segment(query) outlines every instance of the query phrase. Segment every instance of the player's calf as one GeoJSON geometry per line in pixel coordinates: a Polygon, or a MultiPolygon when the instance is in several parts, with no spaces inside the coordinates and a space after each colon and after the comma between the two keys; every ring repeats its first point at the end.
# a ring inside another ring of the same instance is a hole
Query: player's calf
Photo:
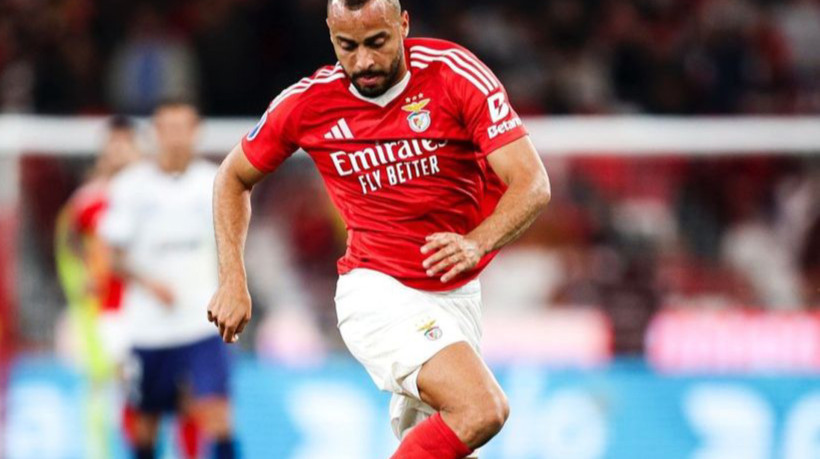
{"type": "Polygon", "coordinates": [[[236,457],[236,448],[233,437],[233,429],[230,411],[230,406],[228,400],[222,397],[207,397],[191,402],[189,409],[203,433],[212,442],[213,456],[217,459],[231,459],[236,457]]]}
{"type": "Polygon", "coordinates": [[[463,459],[473,452],[474,450],[463,443],[451,428],[442,420],[441,415],[437,413],[414,427],[404,439],[390,459],[463,459]]]}
{"type": "Polygon", "coordinates": [[[472,347],[465,342],[458,342],[443,349],[422,366],[418,376],[417,383],[421,399],[440,413],[443,420],[462,442],[473,449],[484,444],[501,430],[509,415],[509,406],[505,395],[489,370],[472,347]]]}
{"type": "Polygon", "coordinates": [[[155,414],[135,411],[130,415],[134,417],[129,424],[130,433],[132,444],[133,454],[136,459],[154,459],[156,454],[156,440],[159,428],[159,416],[155,414]]]}

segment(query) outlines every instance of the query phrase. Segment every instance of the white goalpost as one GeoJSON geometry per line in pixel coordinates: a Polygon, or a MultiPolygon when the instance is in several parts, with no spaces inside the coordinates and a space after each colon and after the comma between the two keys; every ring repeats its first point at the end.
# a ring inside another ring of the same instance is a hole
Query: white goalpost
{"type": "MultiPolygon", "coordinates": [[[[524,120],[536,147],[543,157],[557,156],[610,155],[637,157],[674,155],[693,156],[728,155],[786,155],[809,156],[820,155],[820,116],[774,117],[667,117],[645,116],[570,116],[566,117],[532,117],[524,120]]],[[[18,197],[18,176],[17,159],[24,154],[53,155],[63,157],[89,157],[96,154],[104,138],[107,117],[67,117],[28,115],[0,115],[0,213],[13,207],[18,197]]],[[[258,121],[252,118],[205,118],[198,147],[201,151],[216,155],[227,153],[258,121]]],[[[147,132],[147,119],[137,119],[138,128],[147,132]]]]}
{"type": "MultiPolygon", "coordinates": [[[[820,153],[820,116],[784,117],[665,117],[643,116],[572,116],[568,117],[536,117],[523,120],[542,155],[610,154],[639,156],[671,154],[700,155],[723,154],[789,154],[808,155],[820,153]]],[[[62,117],[15,115],[0,115],[0,157],[15,157],[25,152],[31,152],[69,156],[86,156],[94,153],[101,143],[105,128],[105,117],[62,117]]],[[[210,153],[227,152],[258,120],[250,118],[205,118],[199,148],[210,153]]],[[[146,119],[139,119],[139,125],[145,125],[146,119]]]]}

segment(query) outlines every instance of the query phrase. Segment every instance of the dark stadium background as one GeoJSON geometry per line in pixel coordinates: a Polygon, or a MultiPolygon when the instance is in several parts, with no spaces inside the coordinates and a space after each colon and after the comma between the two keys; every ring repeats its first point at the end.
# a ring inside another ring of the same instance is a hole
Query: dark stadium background
{"type": "MultiPolygon", "coordinates": [[[[737,151],[692,155],[686,147],[637,155],[614,148],[569,155],[541,149],[553,186],[552,204],[520,241],[506,249],[484,276],[487,356],[511,397],[513,416],[503,435],[488,446],[487,458],[820,458],[820,379],[820,216],[820,143],[814,151],[737,151]]],[[[820,131],[820,0],[664,0],[402,1],[411,14],[411,35],[451,39],[471,49],[499,75],[520,115],[541,120],[643,116],[705,123],[717,118],[802,117],[820,131]]],[[[170,95],[195,99],[207,120],[245,119],[249,130],[277,92],[334,59],[324,20],[326,1],[214,0],[180,1],[71,0],[0,0],[0,121],[21,115],[58,116],[60,120],[125,113],[143,119],[158,100],[170,95]]],[[[309,160],[297,156],[257,189],[248,260],[257,314],[237,356],[237,416],[246,457],[384,457],[390,449],[385,401],[346,353],[334,325],[335,260],[344,250],[345,233],[309,160]]],[[[83,178],[95,152],[69,155],[31,149],[0,151],[0,355],[3,365],[1,457],[15,458],[83,457],[82,427],[70,421],[83,410],[82,380],[72,368],[71,341],[65,322],[65,302],[55,276],[53,238],[56,213],[83,178]]],[[[144,150],[151,152],[150,129],[140,121],[144,150]]],[[[216,162],[226,151],[205,151],[216,162]]]]}

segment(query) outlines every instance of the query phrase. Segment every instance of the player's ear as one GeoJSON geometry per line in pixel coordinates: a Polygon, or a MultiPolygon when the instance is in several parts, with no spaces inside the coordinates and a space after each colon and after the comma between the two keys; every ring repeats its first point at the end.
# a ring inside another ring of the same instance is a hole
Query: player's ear
{"type": "Polygon", "coordinates": [[[401,24],[402,34],[403,38],[407,38],[409,34],[409,29],[410,23],[409,14],[406,10],[402,12],[401,19],[401,24]]]}
{"type": "Polygon", "coordinates": [[[200,137],[201,131],[202,131],[201,126],[202,125],[201,120],[198,116],[193,127],[193,134],[196,142],[197,141],[198,141],[200,137]]]}

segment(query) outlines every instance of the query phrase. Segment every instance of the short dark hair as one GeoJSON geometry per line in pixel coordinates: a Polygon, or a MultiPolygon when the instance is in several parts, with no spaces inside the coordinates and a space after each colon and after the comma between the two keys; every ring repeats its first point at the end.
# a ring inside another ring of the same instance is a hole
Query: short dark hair
{"type": "Polygon", "coordinates": [[[117,114],[110,117],[107,123],[108,128],[110,131],[119,130],[135,130],[135,124],[133,120],[129,117],[121,114],[117,114]]]}
{"type": "MultiPolygon", "coordinates": [[[[368,4],[372,0],[342,0],[341,2],[346,9],[354,11],[358,10],[362,8],[368,4]]],[[[389,0],[389,3],[391,3],[401,12],[401,6],[399,0],[389,0]]],[[[328,0],[328,10],[332,4],[334,0],[328,0]]]]}
{"type": "Polygon", "coordinates": [[[197,103],[191,99],[187,97],[177,96],[168,96],[170,97],[165,97],[159,100],[154,109],[155,113],[160,110],[166,108],[185,107],[189,107],[199,114],[199,109],[197,103]]]}

